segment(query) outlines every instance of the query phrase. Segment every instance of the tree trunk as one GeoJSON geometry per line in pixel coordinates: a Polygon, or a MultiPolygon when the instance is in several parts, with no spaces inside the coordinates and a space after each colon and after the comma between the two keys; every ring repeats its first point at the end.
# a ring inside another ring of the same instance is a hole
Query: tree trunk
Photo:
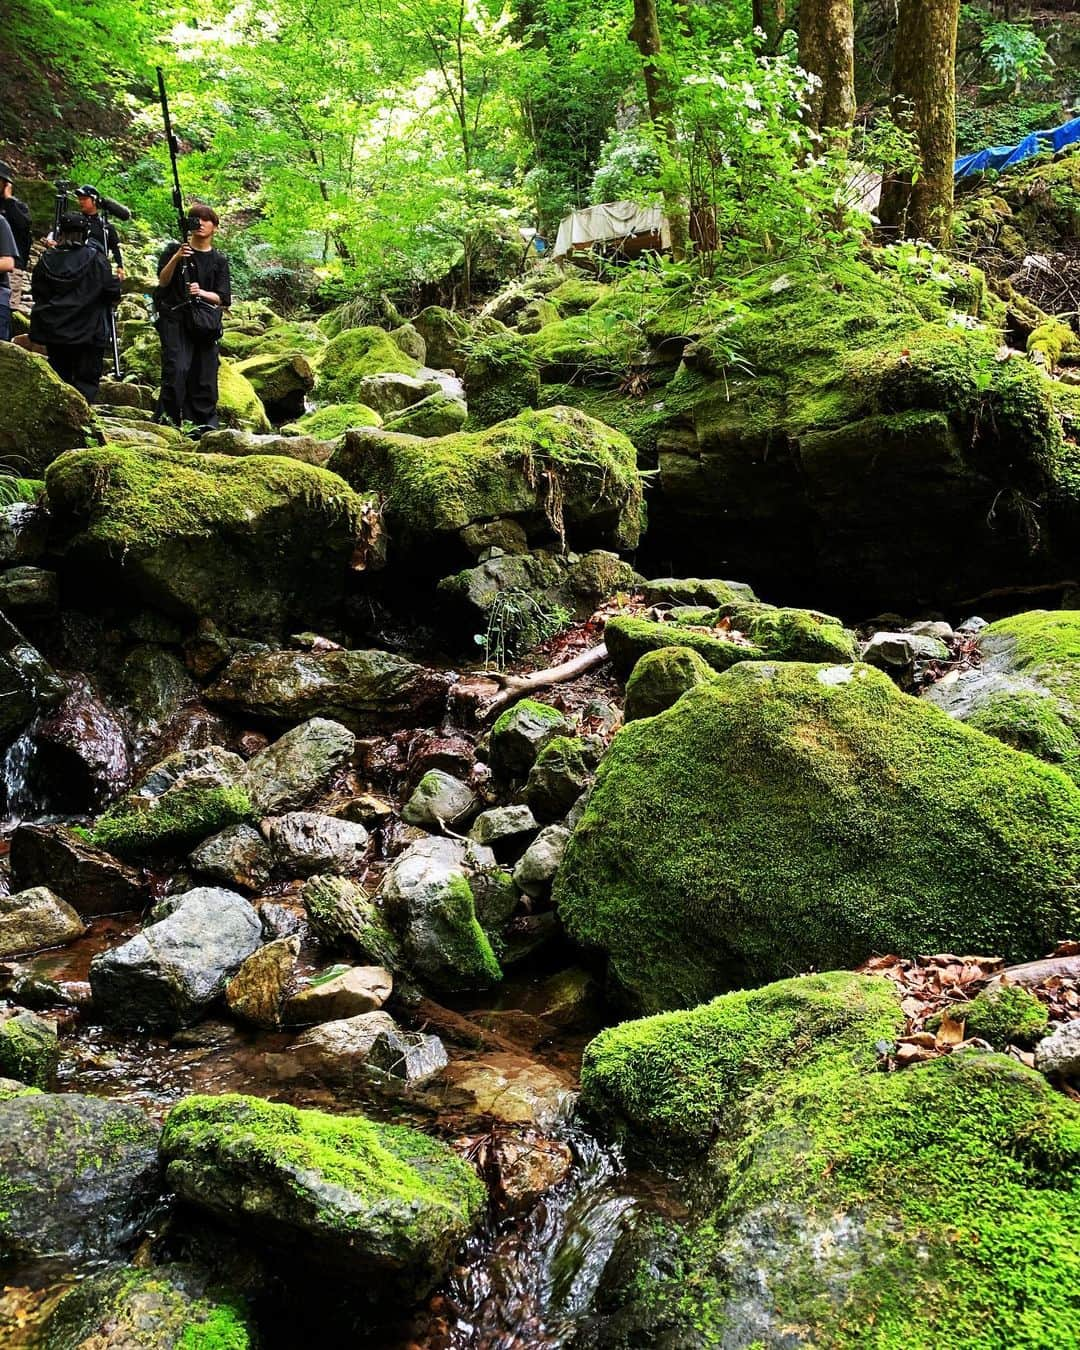
{"type": "Polygon", "coordinates": [[[764,54],[775,54],[779,46],[780,38],[788,25],[788,0],[753,0],[752,6],[754,27],[762,30],[765,35],[764,54]]]}
{"type": "Polygon", "coordinates": [[[854,31],[853,0],[801,0],[799,12],[799,62],[804,69],[818,77],[821,82],[811,93],[808,123],[815,130],[826,128],[847,129],[852,124],[855,108],[854,75],[854,31]]]}
{"type": "Polygon", "coordinates": [[[922,161],[922,172],[913,184],[910,175],[897,175],[884,182],[878,216],[884,229],[941,244],[947,239],[951,229],[954,196],[956,48],[960,0],[899,0],[893,81],[897,121],[915,133],[922,161]]]}
{"type": "Polygon", "coordinates": [[[661,156],[662,190],[666,214],[669,224],[673,256],[677,261],[685,258],[687,247],[687,229],[686,208],[672,180],[677,153],[673,98],[663,71],[660,66],[661,42],[656,0],[634,0],[634,19],[630,34],[641,55],[650,118],[661,142],[661,156]]]}

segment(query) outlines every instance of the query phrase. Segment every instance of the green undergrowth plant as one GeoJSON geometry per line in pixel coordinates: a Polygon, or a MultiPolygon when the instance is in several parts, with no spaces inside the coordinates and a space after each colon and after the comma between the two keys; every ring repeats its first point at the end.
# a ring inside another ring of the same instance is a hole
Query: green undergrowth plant
{"type": "Polygon", "coordinates": [[[552,637],[572,622],[573,616],[565,606],[539,599],[521,587],[511,587],[496,593],[491,605],[485,630],[474,635],[474,642],[483,649],[485,660],[493,669],[503,671],[509,661],[552,637]]]}

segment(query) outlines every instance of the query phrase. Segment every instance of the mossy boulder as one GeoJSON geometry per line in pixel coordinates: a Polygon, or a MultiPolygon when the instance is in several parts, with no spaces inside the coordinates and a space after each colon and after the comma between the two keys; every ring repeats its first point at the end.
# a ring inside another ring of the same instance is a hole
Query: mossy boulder
{"type": "Polygon", "coordinates": [[[1076,880],[1080,861],[1080,792],[1062,772],[1006,748],[897,690],[887,677],[871,668],[745,663],[688,692],[667,713],[628,725],[616,735],[563,861],[553,896],[571,937],[606,954],[614,982],[633,1003],[650,1010],[694,1004],[732,985],[766,980],[793,969],[853,966],[875,952],[989,951],[1015,961],[1040,955],[1077,924],[1076,880]]]}
{"type": "Polygon", "coordinates": [[[555,736],[543,746],[530,770],[522,797],[539,821],[549,823],[561,819],[592,782],[601,749],[593,738],[555,736]]]}
{"type": "Polygon", "coordinates": [[[441,392],[429,395],[417,403],[388,417],[386,424],[386,430],[423,437],[436,437],[454,434],[462,429],[468,416],[467,407],[462,400],[441,392]]]}
{"type": "Polygon", "coordinates": [[[378,427],[382,425],[382,417],[371,408],[359,403],[328,404],[282,426],[282,434],[312,437],[321,440],[334,440],[350,428],[369,427],[378,427]]]}
{"type": "MultiPolygon", "coordinates": [[[[1029,1047],[1047,1033],[1049,1018],[1046,1006],[1026,988],[1005,983],[990,986],[970,1001],[950,1005],[947,1010],[951,1018],[964,1022],[966,1036],[984,1039],[997,1049],[1004,1050],[1011,1044],[1029,1047]]],[[[927,1021],[929,1030],[937,1030],[943,1017],[939,1014],[927,1021]]]]}
{"type": "Polygon", "coordinates": [[[603,283],[594,281],[582,276],[568,276],[548,293],[548,299],[556,305],[561,315],[568,317],[584,312],[611,294],[611,287],[603,283]]]}
{"type": "Polygon", "coordinates": [[[236,369],[252,385],[268,417],[276,423],[303,415],[305,395],[314,388],[315,378],[311,363],[303,353],[292,351],[274,353],[260,353],[237,362],[236,369]]]}
{"type": "Polygon", "coordinates": [[[1080,784],[1080,610],[1029,611],[991,624],[979,636],[980,665],[954,681],[932,685],[925,697],[949,714],[1015,748],[1059,766],[1080,784]]]}
{"type": "Polygon", "coordinates": [[[665,646],[645,653],[635,664],[626,683],[624,716],[626,722],[654,716],[668,709],[688,690],[714,679],[714,670],[699,653],[689,647],[665,646]]]}
{"type": "Polygon", "coordinates": [[[464,379],[471,424],[476,427],[489,427],[517,416],[525,410],[536,408],[539,401],[540,381],[537,365],[523,338],[508,332],[485,335],[482,342],[473,342],[464,371],[464,379]]]}
{"type": "Polygon", "coordinates": [[[124,857],[142,856],[161,850],[176,849],[202,839],[231,825],[250,820],[254,817],[254,808],[245,790],[238,785],[222,784],[197,777],[178,783],[159,796],[153,797],[131,793],[98,819],[91,836],[94,846],[124,857]]]}
{"type": "Polygon", "coordinates": [[[4,415],[0,419],[0,456],[14,472],[26,476],[39,476],[48,464],[65,450],[96,441],[92,411],[78,390],[60,380],[43,357],[8,342],[0,345],[0,386],[3,390],[4,415]]]}
{"type": "Polygon", "coordinates": [[[218,380],[218,417],[221,426],[267,434],[272,428],[265,409],[253,384],[233,362],[222,360],[219,367],[218,380]]]}
{"type": "Polygon", "coordinates": [[[642,530],[642,488],[632,445],[626,438],[573,409],[555,408],[525,412],[488,430],[422,440],[382,432],[350,433],[328,465],[361,492],[375,492],[383,497],[392,550],[418,564],[440,555],[440,545],[473,523],[500,517],[517,520],[535,544],[563,536],[577,547],[633,548],[642,530]]]}
{"type": "Polygon", "coordinates": [[[644,1145],[696,1150],[700,1159],[687,1220],[668,1228],[660,1260],[632,1262],[614,1298],[603,1344],[733,1345],[932,1346],[945,1339],[964,1350],[1019,1344],[1050,1350],[1080,1311],[1073,1232],[1080,1218],[1080,1108],[1052,1090],[1042,1076],[1003,1056],[965,1052],[892,1074],[875,1073],[876,1041],[892,1041],[902,1020],[895,993],[874,979],[835,972],[728,995],[704,1007],[611,1028],[588,1048],[583,1069],[583,1094],[594,1112],[644,1145]]]}
{"type": "Polygon", "coordinates": [[[198,453],[203,454],[238,456],[256,455],[285,457],[321,467],[326,465],[337,444],[335,439],[322,440],[310,435],[258,434],[230,429],[221,429],[204,434],[198,444],[198,453]]]}
{"type": "Polygon", "coordinates": [[[455,1250],[479,1220],[485,1204],[485,1190],[471,1167],[443,1144],[407,1127],[378,1124],[360,1115],[335,1116],[236,1095],[188,1098],[171,1110],[160,1141],[167,1182],[180,1199],[208,1213],[249,1240],[331,1269],[378,1281],[385,1294],[421,1296],[440,1278],[455,1250]]]}
{"type": "Polygon", "coordinates": [[[464,367],[463,340],[468,336],[469,326],[466,320],[441,306],[428,306],[412,319],[412,325],[425,340],[427,363],[434,368],[460,370],[464,367]]]}
{"type": "Polygon", "coordinates": [[[14,1079],[31,1086],[43,1088],[49,1084],[59,1063],[59,1049],[55,1025],[27,1010],[14,1008],[0,1014],[0,1077],[14,1079]]]}
{"type": "Polygon", "coordinates": [[[690,649],[715,671],[722,671],[737,663],[762,658],[765,654],[762,649],[748,642],[736,640],[726,628],[678,622],[662,622],[625,615],[615,615],[607,620],[605,627],[605,640],[614,668],[620,679],[626,680],[640,660],[648,653],[673,648],[690,649]]]}
{"type": "Polygon", "coordinates": [[[323,352],[318,366],[317,396],[320,401],[336,403],[364,401],[360,392],[364,378],[389,373],[396,373],[416,377],[422,369],[421,363],[404,352],[385,330],[372,326],[345,330],[330,341],[323,352]]]}
{"type": "Polygon", "coordinates": [[[427,361],[426,342],[423,336],[413,323],[406,322],[390,330],[389,336],[396,345],[408,356],[423,367],[427,361]]]}
{"type": "Polygon", "coordinates": [[[145,602],[189,620],[210,619],[235,632],[267,632],[332,611],[342,594],[345,570],[361,537],[364,503],[338,476],[294,460],[269,456],[231,457],[105,447],[68,453],[49,467],[46,482],[56,541],[65,549],[65,568],[77,587],[98,598],[120,582],[145,602]]]}
{"type": "Polygon", "coordinates": [[[566,714],[550,705],[525,697],[502,712],[492,727],[489,754],[494,773],[504,778],[525,777],[541,751],[552,739],[572,733],[573,724],[566,714]]]}
{"type": "Polygon", "coordinates": [[[682,578],[667,577],[646,580],[641,587],[643,598],[647,605],[700,606],[710,610],[730,603],[751,602],[757,599],[751,587],[746,583],[716,579],[682,578]]]}
{"type": "Polygon", "coordinates": [[[1034,329],[1026,342],[1026,351],[1032,359],[1045,365],[1055,371],[1064,358],[1075,358],[1080,355],[1080,339],[1070,326],[1057,320],[1050,320],[1034,329]]]}
{"type": "Polygon", "coordinates": [[[41,1333],[40,1350],[70,1350],[76,1346],[122,1346],[126,1350],[249,1350],[257,1343],[244,1302],[194,1266],[173,1264],[148,1268],[120,1267],[94,1273],[63,1295],[41,1333]]]}

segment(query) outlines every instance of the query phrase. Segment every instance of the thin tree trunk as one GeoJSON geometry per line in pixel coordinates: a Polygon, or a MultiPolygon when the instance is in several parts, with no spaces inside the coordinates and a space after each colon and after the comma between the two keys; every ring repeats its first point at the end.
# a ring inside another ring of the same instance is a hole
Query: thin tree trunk
{"type": "Polygon", "coordinates": [[[954,195],[956,48],[960,0],[899,0],[893,82],[897,120],[915,133],[922,161],[922,171],[913,184],[909,174],[885,179],[878,214],[883,228],[937,243],[946,241],[951,231],[954,195]]]}
{"type": "Polygon", "coordinates": [[[634,20],[629,34],[641,53],[644,80],[651,121],[667,151],[668,164],[662,164],[662,192],[671,235],[672,253],[676,260],[684,259],[687,249],[687,230],[686,207],[670,178],[677,156],[677,142],[672,94],[660,66],[661,42],[656,0],[634,0],[634,20]]]}
{"type": "Polygon", "coordinates": [[[765,35],[765,54],[774,54],[778,49],[781,36],[788,26],[788,0],[753,0],[752,6],[754,27],[762,30],[765,35]]]}
{"type": "Polygon", "coordinates": [[[853,0],[801,0],[799,12],[799,62],[804,69],[818,77],[820,84],[811,92],[808,124],[816,130],[825,128],[846,129],[852,124],[855,108],[854,73],[854,31],[853,0]]]}

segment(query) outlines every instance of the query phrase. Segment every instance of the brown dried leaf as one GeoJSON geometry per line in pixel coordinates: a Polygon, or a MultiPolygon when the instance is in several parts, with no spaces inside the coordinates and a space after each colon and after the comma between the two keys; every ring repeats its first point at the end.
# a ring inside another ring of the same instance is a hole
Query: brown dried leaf
{"type": "Polygon", "coordinates": [[[941,1021],[936,1034],[936,1041],[939,1046],[955,1046],[961,1044],[965,1037],[965,1019],[955,1017],[947,1010],[942,1013],[941,1021]]]}

